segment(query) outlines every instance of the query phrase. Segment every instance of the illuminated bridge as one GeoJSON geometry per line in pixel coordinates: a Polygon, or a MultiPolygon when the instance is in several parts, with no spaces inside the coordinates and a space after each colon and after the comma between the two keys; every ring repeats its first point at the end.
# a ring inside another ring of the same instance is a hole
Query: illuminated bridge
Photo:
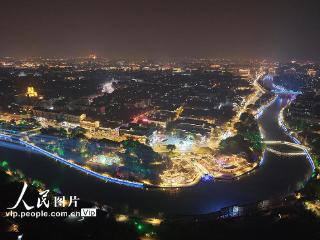
{"type": "Polygon", "coordinates": [[[273,153],[277,155],[284,156],[299,156],[306,155],[306,153],[304,152],[282,152],[275,150],[271,148],[266,148],[266,150],[273,153]]]}
{"type": "Polygon", "coordinates": [[[262,82],[274,90],[271,91],[276,94],[283,95],[299,95],[303,93],[300,91],[289,90],[281,86],[274,84],[273,80],[273,76],[272,74],[268,74],[263,77],[262,82]]]}
{"type": "Polygon", "coordinates": [[[299,95],[303,93],[300,91],[296,91],[284,89],[276,89],[272,90],[273,93],[281,95],[299,95]]]}
{"type": "Polygon", "coordinates": [[[289,142],[285,141],[265,141],[263,142],[267,145],[285,145],[301,149],[302,150],[309,150],[308,148],[300,144],[296,143],[289,142]]]}
{"type": "MultiPolygon", "coordinates": [[[[308,151],[308,148],[300,144],[302,143],[299,142],[295,143],[283,141],[264,141],[265,144],[270,145],[285,145],[301,149],[303,151],[301,152],[290,153],[285,152],[281,152],[273,149],[269,147],[266,148],[266,150],[274,153],[278,155],[289,156],[298,156],[305,155],[309,162],[312,167],[313,171],[315,170],[315,166],[313,160],[308,151]]],[[[295,139],[294,137],[287,133],[288,135],[289,136],[295,139]]]]}

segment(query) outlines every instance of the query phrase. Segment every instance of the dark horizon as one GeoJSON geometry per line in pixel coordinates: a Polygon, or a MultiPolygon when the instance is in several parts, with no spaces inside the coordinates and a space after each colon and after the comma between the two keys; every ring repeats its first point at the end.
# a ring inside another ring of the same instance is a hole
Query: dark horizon
{"type": "Polygon", "coordinates": [[[2,3],[0,14],[0,56],[31,57],[43,56],[50,57],[79,57],[95,53],[99,56],[108,58],[127,57],[148,57],[152,58],[165,57],[214,57],[237,58],[264,58],[277,60],[300,59],[306,59],[319,60],[320,44],[320,34],[318,30],[320,26],[320,5],[318,1],[273,1],[264,2],[251,0],[235,1],[208,1],[204,0],[193,3],[189,1],[177,1],[173,3],[169,1],[121,1],[116,3],[111,1],[49,1],[31,0],[27,2],[13,1],[2,3]]]}

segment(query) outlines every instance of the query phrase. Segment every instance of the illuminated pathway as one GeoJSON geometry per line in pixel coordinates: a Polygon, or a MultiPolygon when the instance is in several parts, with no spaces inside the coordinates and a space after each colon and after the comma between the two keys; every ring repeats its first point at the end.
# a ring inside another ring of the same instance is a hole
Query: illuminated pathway
{"type": "MultiPolygon", "coordinates": [[[[297,156],[282,156],[266,151],[260,166],[257,170],[235,180],[202,182],[191,187],[166,189],[159,188],[146,190],[139,187],[147,185],[131,185],[131,183],[114,180],[91,172],[83,168],[78,171],[77,165],[68,171],[65,170],[65,166],[71,164],[54,156],[57,161],[61,160],[62,164],[56,164],[44,158],[3,147],[0,151],[0,155],[10,162],[11,166],[24,172],[28,177],[41,180],[48,186],[54,186],[58,182],[60,190],[67,195],[75,195],[85,200],[93,200],[111,207],[116,211],[125,212],[129,214],[136,214],[144,216],[177,215],[207,214],[231,206],[240,206],[272,198],[282,198],[289,195],[300,188],[312,176],[312,161],[305,148],[305,155],[297,156]],[[120,184],[104,184],[108,180],[120,184]],[[88,177],[83,173],[87,173],[95,177],[88,177]]],[[[282,107],[279,101],[270,106],[258,120],[262,130],[266,132],[264,140],[271,140],[270,148],[275,145],[271,142],[292,141],[279,127],[277,117],[282,107]]],[[[0,135],[0,139],[13,142],[19,140],[7,135],[0,135]]],[[[31,152],[33,146],[27,145],[31,152]]],[[[45,156],[53,156],[46,153],[45,156]]]]}
{"type": "MultiPolygon", "coordinates": [[[[258,81],[264,76],[265,72],[263,71],[257,74],[255,80],[254,78],[253,84],[254,92],[250,95],[248,97],[244,104],[238,109],[237,113],[228,123],[224,124],[225,125],[221,127],[222,130],[218,137],[212,135],[213,130],[211,133],[209,144],[208,144],[210,148],[214,150],[218,148],[218,143],[222,140],[234,134],[235,132],[234,126],[236,122],[238,122],[242,113],[244,113],[249,105],[255,103],[261,96],[266,91],[259,85],[258,81]]],[[[262,115],[263,111],[261,111],[262,115]]]]}
{"type": "MultiPolygon", "coordinates": [[[[128,186],[138,188],[156,187],[158,186],[148,185],[142,183],[129,181],[121,179],[115,178],[100,174],[96,172],[69,161],[32,144],[28,142],[24,141],[18,137],[13,137],[16,135],[24,136],[26,133],[20,133],[7,131],[10,135],[0,134],[0,139],[18,144],[32,151],[39,153],[62,163],[68,166],[104,181],[128,186]],[[14,136],[10,136],[12,134],[14,136]]],[[[283,152],[273,149],[268,146],[266,150],[275,154],[283,156],[300,156],[305,155],[309,161],[313,169],[315,168],[311,157],[308,152],[308,148],[304,146],[295,138],[290,134],[286,128],[283,123],[283,110],[282,108],[278,116],[278,123],[281,128],[285,134],[289,136],[293,142],[283,141],[263,141],[267,145],[284,145],[300,149],[303,151],[301,152],[283,152]]],[[[170,187],[182,187],[186,186],[195,185],[201,177],[211,173],[201,164],[196,161],[191,160],[190,162],[194,167],[198,174],[197,178],[190,184],[181,185],[177,186],[170,185],[170,187]]],[[[261,75],[260,75],[255,79],[254,84],[256,90],[255,94],[247,101],[240,113],[246,109],[246,106],[254,100],[255,101],[260,95],[264,90],[257,82],[261,75]]],[[[265,105],[261,107],[256,117],[257,119],[274,103],[277,98],[276,98],[271,101],[265,105]]],[[[34,129],[28,132],[38,131],[38,129],[34,129]]]]}
{"type": "MultiPolygon", "coordinates": [[[[315,166],[311,156],[310,155],[308,151],[310,149],[305,146],[303,146],[299,140],[293,136],[291,132],[289,131],[288,130],[284,123],[284,121],[283,112],[286,107],[289,106],[292,100],[290,100],[286,105],[286,106],[281,109],[278,115],[278,125],[280,128],[293,142],[283,141],[275,141],[269,140],[263,142],[267,145],[284,145],[297,148],[302,150],[303,152],[298,153],[282,152],[273,149],[269,147],[265,150],[267,150],[281,156],[294,156],[305,155],[311,166],[313,171],[315,170],[315,166]]],[[[271,91],[276,94],[276,98],[275,98],[269,103],[264,106],[263,106],[258,110],[258,114],[254,118],[259,119],[270,106],[275,103],[275,101],[279,99],[282,94],[285,95],[299,95],[303,93],[300,91],[296,91],[288,90],[280,86],[278,86],[273,83],[272,84],[273,88],[275,88],[271,91]]],[[[268,75],[264,77],[264,79],[268,78],[272,81],[273,76],[269,75],[268,75]]]]}
{"type": "MultiPolygon", "coordinates": [[[[282,108],[278,116],[278,124],[285,133],[296,145],[295,147],[300,146],[300,148],[304,151],[309,162],[312,167],[313,173],[315,169],[315,166],[312,158],[308,151],[308,148],[302,145],[300,141],[296,138],[293,136],[292,136],[291,132],[289,132],[284,123],[283,112],[285,108],[282,108]]],[[[289,104],[286,106],[290,105],[290,101],[289,104]]]]}
{"type": "Polygon", "coordinates": [[[74,163],[69,162],[66,160],[62,158],[44,150],[38,147],[26,142],[22,140],[8,135],[0,134],[0,139],[21,145],[32,151],[40,153],[46,156],[62,163],[77,170],[81,171],[87,174],[95,177],[104,181],[109,182],[109,181],[115,183],[138,188],[143,188],[145,184],[119,179],[118,179],[106,176],[100,174],[80,166],[74,163]]]}
{"type": "MultiPolygon", "coordinates": [[[[279,112],[278,115],[277,120],[277,124],[280,129],[292,142],[286,141],[273,140],[273,136],[269,137],[270,140],[266,140],[263,142],[267,145],[283,145],[292,147],[297,148],[302,150],[303,151],[298,153],[282,152],[278,151],[269,147],[268,146],[266,150],[267,150],[278,155],[285,156],[292,156],[292,157],[301,155],[305,155],[311,166],[313,171],[315,170],[315,166],[311,156],[310,157],[309,151],[308,153],[309,148],[301,144],[301,142],[296,138],[295,138],[285,125],[284,122],[283,112],[286,107],[290,105],[291,101],[291,100],[286,103],[286,106],[282,107],[279,112]]],[[[256,117],[258,120],[263,114],[271,105],[276,104],[277,104],[276,101],[280,99],[281,101],[281,94],[278,94],[274,100],[269,104],[267,104],[267,107],[263,107],[261,113],[260,111],[256,117]]],[[[300,93],[296,93],[294,94],[298,94],[300,93]]]]}

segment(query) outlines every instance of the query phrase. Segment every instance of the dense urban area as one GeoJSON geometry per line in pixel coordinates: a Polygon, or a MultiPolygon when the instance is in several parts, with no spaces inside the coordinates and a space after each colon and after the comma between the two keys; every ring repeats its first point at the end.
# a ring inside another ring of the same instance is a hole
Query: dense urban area
{"type": "MultiPolygon", "coordinates": [[[[319,238],[320,197],[319,152],[320,142],[320,65],[310,61],[273,62],[265,60],[190,59],[171,60],[123,59],[110,60],[92,55],[87,57],[71,59],[22,58],[0,58],[0,139],[3,144],[15,145],[46,157],[43,161],[57,161],[97,180],[132,188],[141,188],[145,191],[163,191],[173,195],[185,188],[192,188],[212,183],[237,181],[259,170],[266,152],[280,158],[302,156],[310,161],[312,176],[284,197],[270,198],[235,206],[225,206],[219,210],[204,214],[181,216],[169,216],[164,213],[153,217],[117,210],[96,201],[81,201],[80,205],[98,208],[99,218],[78,222],[74,219],[65,218],[63,222],[53,219],[47,220],[39,219],[35,225],[26,219],[14,219],[0,218],[0,226],[8,231],[10,236],[17,236],[20,231],[31,239],[47,231],[56,239],[62,234],[71,236],[76,232],[78,239],[102,239],[176,239],[180,233],[186,240],[208,235],[212,228],[217,228],[216,238],[244,236],[246,231],[258,232],[268,238],[270,229],[282,229],[281,237],[302,235],[319,238]],[[280,111],[277,121],[289,140],[276,139],[268,140],[269,133],[265,132],[258,120],[267,108],[278,102],[287,104],[280,111]]],[[[0,156],[0,196],[0,210],[5,209],[18,196],[24,181],[31,186],[29,198],[34,198],[40,190],[51,189],[52,194],[64,194],[60,186],[52,186],[41,179],[34,179],[22,170],[14,167],[9,160],[0,156]]]]}

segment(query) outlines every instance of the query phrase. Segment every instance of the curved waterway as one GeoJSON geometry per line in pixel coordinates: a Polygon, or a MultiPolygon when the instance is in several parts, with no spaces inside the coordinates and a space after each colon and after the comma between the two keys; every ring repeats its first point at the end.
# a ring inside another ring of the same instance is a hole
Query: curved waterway
{"type": "MultiPolygon", "coordinates": [[[[265,152],[261,166],[253,172],[237,180],[200,183],[194,186],[172,191],[157,189],[141,189],[103,182],[95,178],[56,162],[51,159],[32,153],[26,152],[20,147],[0,142],[0,160],[7,160],[11,168],[21,170],[27,177],[40,180],[50,187],[59,187],[65,196],[76,195],[83,200],[96,201],[102,204],[106,204],[121,212],[155,216],[160,214],[170,215],[201,214],[213,212],[227,206],[248,204],[267,199],[284,197],[301,187],[308,180],[312,173],[312,167],[305,156],[281,157],[269,152],[265,152]]],[[[265,140],[272,140],[293,142],[278,125],[278,117],[280,110],[288,104],[286,100],[278,97],[274,103],[269,106],[258,120],[265,140]]]]}

